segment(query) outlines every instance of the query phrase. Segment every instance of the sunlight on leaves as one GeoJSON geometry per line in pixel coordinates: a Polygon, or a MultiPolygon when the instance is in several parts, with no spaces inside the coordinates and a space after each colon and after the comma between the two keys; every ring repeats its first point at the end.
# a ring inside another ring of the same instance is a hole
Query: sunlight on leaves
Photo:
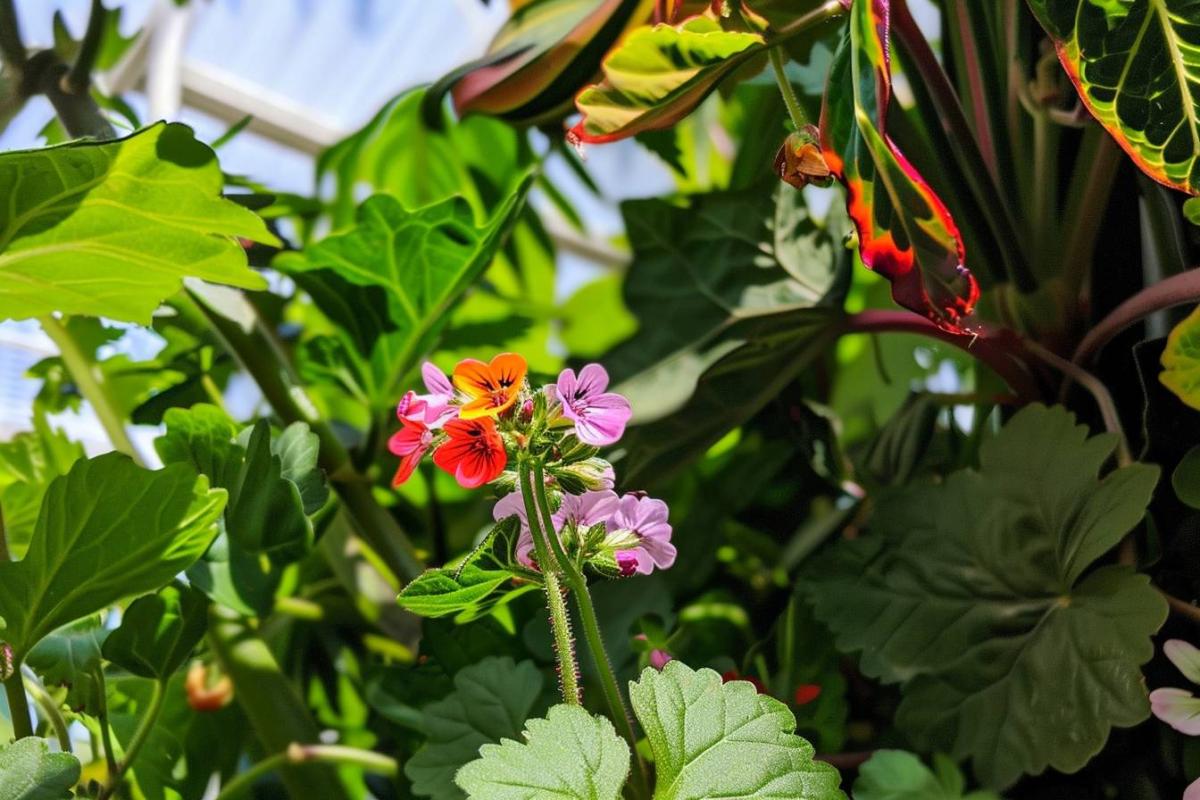
{"type": "Polygon", "coordinates": [[[5,746],[0,746],[0,800],[63,800],[71,796],[71,790],[79,780],[81,769],[78,759],[69,753],[51,752],[45,740],[33,737],[27,737],[5,746]]]}

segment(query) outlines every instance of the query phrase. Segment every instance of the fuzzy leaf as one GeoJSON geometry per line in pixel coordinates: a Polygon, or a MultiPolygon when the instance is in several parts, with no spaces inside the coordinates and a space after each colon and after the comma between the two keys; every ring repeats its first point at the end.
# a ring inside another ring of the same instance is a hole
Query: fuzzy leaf
{"type": "Polygon", "coordinates": [[[999,800],[999,796],[989,791],[965,792],[965,780],[955,764],[944,756],[934,756],[939,770],[936,774],[911,753],[895,750],[877,750],[860,768],[858,777],[853,786],[854,800],[999,800]]]}
{"type": "Polygon", "coordinates": [[[72,796],[71,791],[80,778],[81,766],[77,758],[69,753],[51,752],[45,740],[34,737],[27,737],[8,745],[0,746],[0,800],[63,800],[72,796]]]}
{"type": "Polygon", "coordinates": [[[170,676],[187,660],[207,629],[207,601],[202,593],[179,582],[165,587],[155,594],[137,599],[126,609],[119,628],[110,634],[104,644],[103,653],[106,658],[135,675],[145,678],[164,679],[170,676]]]}
{"type": "Polygon", "coordinates": [[[579,706],[558,705],[551,708],[546,718],[528,720],[524,734],[524,742],[504,738],[500,744],[484,744],[480,750],[480,757],[457,772],[456,781],[472,800],[618,800],[631,763],[629,749],[608,720],[591,714],[579,706]]]}
{"type": "Polygon", "coordinates": [[[182,465],[172,465],[157,471],[143,470],[122,454],[113,453],[77,462],[66,475],[55,479],[47,491],[30,548],[22,561],[0,563],[0,616],[8,625],[2,633],[20,658],[49,632],[127,597],[156,590],[195,562],[211,543],[226,496],[223,490],[209,488],[208,480],[182,465]]]}
{"type": "Polygon", "coordinates": [[[721,676],[709,669],[693,670],[679,661],[670,661],[661,672],[648,667],[636,683],[630,683],[630,700],[653,751],[657,777],[654,800],[686,800],[722,797],[752,797],[759,800],[845,800],[836,768],[813,760],[813,746],[794,733],[795,720],[790,710],[776,699],[758,693],[753,685],[744,681],[722,682],[721,676]]]}
{"type": "Polygon", "coordinates": [[[10,211],[0,216],[0,319],[23,319],[54,312],[89,315],[146,324],[161,301],[178,291],[185,276],[257,290],[266,287],[265,281],[249,268],[238,237],[271,244],[279,243],[255,214],[221,197],[224,179],[214,154],[183,125],[159,123],[120,140],[108,142],[77,142],[55,147],[0,154],[0,207],[10,211]]]}
{"type": "Polygon", "coordinates": [[[1161,357],[1161,363],[1163,370],[1160,374],[1160,381],[1185,404],[1196,410],[1200,410],[1200,306],[1171,330],[1161,357]]]}
{"type": "Polygon", "coordinates": [[[453,781],[459,769],[477,758],[482,745],[519,737],[528,718],[535,712],[542,694],[544,678],[531,661],[516,663],[510,658],[490,657],[461,670],[454,677],[455,691],[443,699],[425,706],[420,713],[427,742],[405,763],[405,773],[413,782],[413,793],[439,800],[462,800],[466,795],[453,781]]]}
{"type": "Polygon", "coordinates": [[[676,27],[662,24],[637,28],[605,57],[602,66],[604,81],[582,90],[575,103],[583,118],[570,132],[581,141],[597,143],[613,141],[645,132],[669,127],[692,111],[728,74],[754,56],[766,51],[764,41],[759,34],[723,30],[715,20],[705,16],[697,16],[676,27]]]}
{"type": "Polygon", "coordinates": [[[1157,181],[1192,194],[1200,194],[1200,27],[1195,0],[1028,0],[1031,9],[1054,40],[1060,61],[1075,85],[1084,104],[1144,172],[1157,181]]]}
{"type": "Polygon", "coordinates": [[[832,65],[821,122],[821,136],[825,159],[833,173],[846,189],[848,210],[858,233],[859,253],[864,264],[890,281],[895,302],[924,316],[945,330],[961,334],[980,294],[976,280],[964,265],[965,253],[960,234],[946,206],[889,138],[885,124],[891,97],[891,67],[889,57],[889,0],[864,0],[851,5],[848,32],[832,65]]]}
{"type": "Polygon", "coordinates": [[[1113,435],[1092,436],[1066,410],[1035,405],[1025,408],[981,448],[981,468],[957,471],[937,485],[911,485],[879,495],[869,535],[839,543],[812,564],[802,583],[818,617],[831,626],[843,651],[862,651],[861,667],[866,674],[904,685],[896,722],[922,748],[944,750],[956,759],[972,757],[975,772],[986,785],[1001,787],[1050,767],[1071,773],[1103,747],[1111,727],[1138,724],[1149,712],[1140,666],[1154,654],[1150,637],[1166,618],[1166,604],[1146,578],[1118,565],[1087,571],[1141,521],[1158,479],[1158,468],[1138,463],[1098,477],[1116,445],[1113,435]]]}

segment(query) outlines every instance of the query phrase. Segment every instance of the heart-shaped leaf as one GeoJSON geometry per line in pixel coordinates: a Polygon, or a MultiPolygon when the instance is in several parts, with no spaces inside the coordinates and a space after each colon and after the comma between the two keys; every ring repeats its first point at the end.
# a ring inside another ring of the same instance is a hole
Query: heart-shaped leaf
{"type": "Polygon", "coordinates": [[[1197,307],[1192,313],[1173,328],[1169,335],[1161,357],[1162,372],[1159,377],[1161,382],[1184,403],[1194,409],[1200,410],[1200,307],[1197,307]]]}
{"type": "Polygon", "coordinates": [[[1200,57],[1200,25],[1196,25],[1196,9],[1191,0],[1028,0],[1032,11],[1053,39],[1060,60],[1077,89],[1082,102],[1144,172],[1161,183],[1194,194],[1200,193],[1200,57]]]}
{"type": "Polygon", "coordinates": [[[862,652],[861,667],[866,674],[904,685],[897,723],[922,748],[943,750],[956,759],[972,757],[976,774],[987,785],[1001,787],[1050,767],[1068,772],[1078,769],[1103,746],[1112,727],[1137,724],[1150,713],[1140,666],[1154,654],[1150,637],[1166,619],[1166,603],[1145,577],[1120,566],[1090,567],[1141,521],[1159,476],[1157,467],[1137,463],[1098,477],[1116,445],[1115,436],[1092,436],[1064,408],[1026,407],[981,448],[981,468],[957,471],[936,485],[911,485],[879,495],[869,535],[840,542],[813,563],[802,581],[818,617],[831,627],[842,650],[862,652]]]}
{"type": "Polygon", "coordinates": [[[0,206],[11,211],[0,219],[0,318],[24,319],[56,311],[147,323],[160,302],[179,290],[186,276],[253,289],[265,288],[265,281],[249,268],[238,237],[271,244],[279,243],[255,214],[221,197],[224,180],[215,156],[185,125],[159,123],[123,139],[107,142],[77,142],[55,147],[0,154],[0,206]]]}
{"type": "Polygon", "coordinates": [[[602,65],[604,81],[583,90],[576,99],[576,106],[584,118],[571,129],[572,136],[580,141],[598,143],[613,141],[645,132],[669,127],[692,111],[727,75],[754,56],[765,52],[764,40],[759,34],[723,30],[716,21],[706,16],[697,16],[676,27],[662,24],[637,28],[606,56],[602,65]]]}
{"type": "Polygon", "coordinates": [[[103,646],[103,656],[137,676],[162,680],[173,674],[190,656],[193,649],[206,632],[208,603],[202,593],[180,583],[174,583],[153,594],[136,599],[126,610],[119,627],[109,635],[103,646]]]}
{"type": "Polygon", "coordinates": [[[821,137],[826,162],[847,191],[847,207],[858,233],[859,252],[864,264],[891,281],[894,301],[926,317],[945,330],[961,334],[979,296],[979,286],[964,264],[965,252],[959,231],[943,202],[888,137],[885,124],[891,97],[891,67],[889,57],[889,0],[863,0],[850,6],[848,32],[833,61],[821,119],[821,137]]]}
{"type": "Polygon", "coordinates": [[[526,721],[539,705],[544,683],[543,675],[530,660],[516,664],[511,658],[488,657],[454,675],[455,691],[443,699],[425,706],[420,714],[427,741],[405,764],[405,773],[413,782],[413,793],[439,800],[462,800],[466,794],[453,782],[458,769],[478,758],[481,745],[519,738],[526,721]]]}
{"type": "Polygon", "coordinates": [[[79,780],[82,766],[74,755],[67,753],[52,753],[44,739],[27,737],[5,746],[0,746],[0,800],[63,800],[72,796],[71,791],[79,780]]]}
{"type": "Polygon", "coordinates": [[[455,780],[471,800],[529,800],[534,797],[549,800],[618,800],[630,767],[629,749],[608,720],[591,714],[579,706],[557,705],[550,709],[547,717],[529,720],[525,726],[524,743],[506,738],[499,744],[483,744],[479,757],[459,770],[455,780]]]}
{"type": "Polygon", "coordinates": [[[156,590],[195,562],[211,543],[227,496],[223,490],[209,488],[208,480],[183,465],[171,465],[159,471],[143,470],[122,454],[113,453],[78,461],[67,474],[54,480],[46,492],[35,533],[26,556],[19,562],[0,562],[0,616],[8,624],[3,634],[20,659],[49,632],[128,597],[156,590]]]}
{"type": "Polygon", "coordinates": [[[752,797],[758,800],[845,800],[836,768],[813,759],[813,746],[795,734],[795,718],[785,704],[759,692],[747,681],[722,682],[721,675],[709,669],[693,670],[678,660],[667,663],[661,672],[648,667],[636,683],[630,683],[630,700],[654,755],[656,777],[655,800],[687,800],[691,798],[752,797]]]}

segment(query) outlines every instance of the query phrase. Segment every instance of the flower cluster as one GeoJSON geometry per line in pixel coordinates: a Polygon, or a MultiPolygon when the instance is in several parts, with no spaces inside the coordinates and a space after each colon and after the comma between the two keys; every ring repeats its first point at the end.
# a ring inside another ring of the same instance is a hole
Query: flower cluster
{"type": "Polygon", "coordinates": [[[537,459],[545,468],[545,491],[553,508],[553,529],[569,556],[605,574],[625,576],[671,567],[676,557],[666,503],[638,492],[618,496],[612,466],[597,456],[598,448],[618,442],[632,414],[628,399],[608,391],[609,376],[602,366],[590,363],[578,372],[565,368],[555,382],[534,390],[527,379],[527,363],[519,354],[504,353],[486,363],[472,359],[461,360],[450,377],[428,362],[421,369],[427,393],[407,392],[396,409],[402,427],[389,441],[389,450],[401,460],[392,485],[405,483],[429,451],[435,465],[453,476],[466,489],[491,484],[502,496],[493,510],[496,521],[518,516],[522,526],[511,555],[525,569],[539,570],[526,509],[533,504],[519,489],[518,477],[509,465],[522,458],[537,459]]]}

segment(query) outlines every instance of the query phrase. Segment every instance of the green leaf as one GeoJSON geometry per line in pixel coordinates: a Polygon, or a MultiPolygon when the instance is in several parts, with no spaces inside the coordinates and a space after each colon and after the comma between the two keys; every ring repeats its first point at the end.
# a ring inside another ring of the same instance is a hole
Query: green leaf
{"type": "Polygon", "coordinates": [[[500,744],[483,744],[479,757],[459,770],[455,780],[471,800],[528,800],[535,797],[546,800],[618,800],[630,767],[629,749],[608,720],[591,714],[579,706],[558,705],[551,708],[546,718],[530,720],[526,723],[523,742],[505,738],[500,744]]]}
{"type": "Polygon", "coordinates": [[[47,149],[0,153],[0,205],[11,212],[0,220],[0,318],[24,319],[54,312],[98,316],[146,324],[161,301],[179,290],[185,276],[257,290],[266,287],[265,281],[248,267],[238,237],[271,244],[279,244],[255,214],[222,198],[223,176],[214,154],[183,125],[159,123],[123,139],[107,142],[77,142],[47,149]]]}
{"type": "Polygon", "coordinates": [[[1172,475],[1172,485],[1178,498],[1185,503],[1193,508],[1200,509],[1200,446],[1196,446],[1187,452],[1176,467],[1172,475]]]}
{"type": "Polygon", "coordinates": [[[706,16],[697,16],[676,27],[661,25],[638,27],[605,57],[602,66],[604,81],[580,91],[575,104],[584,117],[570,132],[581,141],[597,143],[612,141],[647,131],[669,127],[692,111],[728,75],[751,58],[766,51],[764,41],[759,34],[723,30],[716,21],[706,16]]]}
{"type": "Polygon", "coordinates": [[[934,756],[939,769],[937,774],[924,765],[917,756],[907,752],[895,750],[877,750],[860,768],[858,777],[853,786],[854,800],[1001,800],[995,793],[983,790],[964,794],[965,781],[961,773],[953,762],[943,756],[934,756]]]}
{"type": "Polygon", "coordinates": [[[213,487],[227,489],[235,486],[244,449],[233,441],[238,431],[236,423],[222,410],[211,404],[197,404],[188,409],[169,409],[163,416],[166,432],[154,441],[155,449],[164,464],[182,463],[190,465],[196,472],[208,476],[213,487]]]}
{"type": "Polygon", "coordinates": [[[412,780],[414,794],[441,800],[460,800],[466,796],[453,781],[459,769],[477,758],[482,745],[519,737],[527,719],[544,708],[538,709],[544,686],[543,676],[531,661],[514,662],[511,658],[489,657],[460,671],[454,677],[455,691],[443,699],[425,706],[421,713],[426,742],[405,765],[405,774],[412,780]]]}
{"type": "Polygon", "coordinates": [[[522,208],[532,178],[527,174],[515,191],[507,196],[497,211],[483,227],[474,224],[474,215],[466,200],[455,198],[409,212],[396,199],[386,195],[374,195],[360,206],[355,227],[309,246],[301,253],[283,253],[273,265],[290,274],[329,269],[353,285],[382,288],[387,294],[389,315],[397,330],[385,337],[390,352],[383,354],[394,375],[408,374],[422,354],[428,351],[454,304],[488,266],[522,208]]]}
{"type": "Polygon", "coordinates": [[[1060,61],[1076,87],[1085,106],[1145,173],[1162,183],[1192,194],[1200,193],[1200,58],[1200,27],[1195,24],[1195,5],[1187,0],[1030,0],[1029,6],[1055,42],[1060,61]]]}
{"type": "Polygon", "coordinates": [[[1194,225],[1200,226],[1200,198],[1192,197],[1185,201],[1182,208],[1185,218],[1194,225]]]}
{"type": "Polygon", "coordinates": [[[67,689],[65,704],[72,709],[94,714],[103,707],[104,682],[101,670],[103,645],[109,635],[100,615],[89,615],[49,634],[30,650],[25,660],[28,665],[37,672],[47,686],[61,686],[67,689]]]}
{"type": "Polygon", "coordinates": [[[135,675],[145,678],[165,679],[171,675],[187,660],[207,629],[207,601],[202,593],[180,583],[174,583],[153,594],[137,599],[126,609],[120,625],[105,641],[103,651],[104,657],[135,675]]]}
{"type": "Polygon", "coordinates": [[[896,723],[921,748],[944,750],[956,759],[972,758],[975,772],[986,785],[1001,787],[1050,767],[1066,772],[1077,770],[1103,746],[1112,727],[1136,725],[1150,713],[1140,666],[1154,655],[1150,637],[1166,619],[1166,604],[1146,578],[1118,565],[1087,570],[1140,522],[1158,479],[1158,468],[1137,463],[1098,477],[1117,443],[1111,434],[1091,437],[1066,409],[1029,405],[981,447],[980,468],[957,471],[936,485],[911,485],[879,495],[869,535],[839,543],[812,564],[801,584],[813,603],[816,616],[831,626],[841,650],[862,652],[860,665],[865,674],[904,685],[896,723]],[[1052,724],[1047,724],[1045,697],[1057,697],[1052,724]]]}
{"type": "Polygon", "coordinates": [[[437,568],[427,570],[403,588],[398,598],[400,605],[413,613],[426,617],[437,617],[470,611],[489,597],[493,592],[512,579],[512,574],[502,570],[482,569],[469,563],[460,573],[453,569],[437,568]]]}
{"type": "MultiPolygon", "coordinates": [[[[263,553],[279,564],[289,563],[303,556],[312,542],[313,532],[298,485],[284,477],[282,457],[273,452],[271,427],[267,421],[262,419],[239,435],[238,443],[244,447],[244,459],[241,464],[236,485],[229,487],[230,496],[225,518],[227,530],[231,538],[239,547],[254,553],[263,553]]],[[[310,467],[315,468],[315,451],[306,452],[310,467]]],[[[299,423],[304,434],[308,434],[307,424],[299,423]]]]}
{"type": "Polygon", "coordinates": [[[957,227],[943,202],[889,137],[885,125],[891,97],[891,68],[889,58],[888,0],[852,4],[847,35],[838,51],[831,69],[822,120],[822,147],[830,169],[846,189],[848,210],[857,230],[859,253],[864,264],[891,281],[895,302],[924,316],[945,330],[961,334],[979,296],[979,286],[964,264],[967,255],[957,227]]]}
{"type": "Polygon", "coordinates": [[[44,414],[35,409],[32,431],[19,433],[8,442],[0,444],[0,509],[3,513],[4,533],[11,558],[22,558],[34,531],[44,493],[53,479],[67,472],[72,464],[84,455],[83,446],[70,440],[61,430],[51,428],[44,414]]]}
{"type": "Polygon", "coordinates": [[[670,661],[661,672],[648,667],[637,682],[630,685],[630,700],[653,751],[656,773],[655,800],[681,800],[710,797],[752,797],[758,800],[845,800],[836,768],[814,760],[812,745],[794,734],[795,719],[786,706],[773,698],[758,694],[754,686],[745,680],[723,683],[720,675],[709,669],[693,670],[679,661],[670,661]]]}
{"type": "Polygon", "coordinates": [[[1162,372],[1159,377],[1162,384],[1173,393],[1185,404],[1196,410],[1200,410],[1200,306],[1171,330],[1161,357],[1162,372]]]}
{"type": "Polygon", "coordinates": [[[156,471],[143,470],[122,454],[112,453],[77,462],[66,475],[55,479],[47,490],[32,542],[23,561],[0,563],[0,616],[8,623],[4,635],[20,659],[49,632],[81,617],[98,612],[121,599],[156,590],[195,562],[211,543],[226,496],[223,490],[209,488],[208,479],[179,464],[156,471]]]}
{"type": "Polygon", "coordinates": [[[71,791],[79,780],[81,772],[81,765],[76,757],[68,753],[52,753],[45,740],[34,737],[27,737],[5,746],[0,746],[0,800],[61,800],[72,796],[71,791]]]}
{"type": "Polygon", "coordinates": [[[637,322],[625,306],[621,296],[622,284],[620,276],[608,275],[586,284],[571,295],[562,305],[560,338],[572,356],[578,358],[596,358],[632,335],[637,327],[637,322]]]}

